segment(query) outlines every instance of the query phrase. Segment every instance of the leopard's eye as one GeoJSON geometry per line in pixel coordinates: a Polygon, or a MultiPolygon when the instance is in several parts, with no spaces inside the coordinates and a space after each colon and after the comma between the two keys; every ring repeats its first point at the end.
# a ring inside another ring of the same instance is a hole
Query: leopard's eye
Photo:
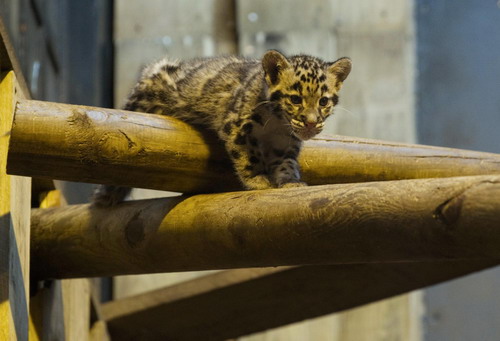
{"type": "Polygon", "coordinates": [[[292,95],[291,97],[290,95],[290,99],[293,104],[300,104],[302,103],[302,99],[301,97],[296,95],[292,95]]]}
{"type": "Polygon", "coordinates": [[[326,106],[328,104],[329,100],[327,97],[322,97],[321,99],[320,97],[319,104],[321,106],[326,106]]]}

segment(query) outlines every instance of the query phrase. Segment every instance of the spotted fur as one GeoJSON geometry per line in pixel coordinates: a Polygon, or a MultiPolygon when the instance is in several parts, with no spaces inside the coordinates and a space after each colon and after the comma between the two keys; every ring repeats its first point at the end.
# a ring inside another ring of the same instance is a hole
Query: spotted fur
{"type": "MultiPolygon", "coordinates": [[[[334,62],[326,62],[311,56],[299,55],[288,58],[272,49],[264,55],[261,61],[232,56],[226,57],[197,59],[189,61],[173,61],[164,59],[147,67],[132,92],[124,109],[172,116],[192,124],[214,130],[225,146],[243,185],[248,189],[263,189],[277,187],[302,186],[297,158],[303,140],[309,139],[322,131],[325,121],[338,101],[338,92],[351,69],[351,60],[343,57],[334,62]]],[[[103,186],[96,192],[95,201],[104,205],[110,205],[122,200],[127,191],[111,186],[103,186]]]]}

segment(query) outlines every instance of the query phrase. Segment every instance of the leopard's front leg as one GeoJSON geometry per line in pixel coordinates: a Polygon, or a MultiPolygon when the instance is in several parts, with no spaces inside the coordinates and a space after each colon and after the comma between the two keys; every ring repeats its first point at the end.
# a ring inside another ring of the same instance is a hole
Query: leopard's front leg
{"type": "Polygon", "coordinates": [[[253,190],[268,189],[274,187],[268,176],[265,172],[263,157],[258,147],[258,141],[252,134],[253,124],[250,120],[238,125],[226,125],[226,130],[224,133],[225,147],[232,161],[239,179],[246,189],[253,190]]]}
{"type": "Polygon", "coordinates": [[[277,187],[296,187],[307,186],[306,183],[301,181],[300,168],[297,159],[300,148],[300,143],[298,143],[290,146],[284,150],[275,149],[273,152],[275,156],[275,159],[271,161],[269,167],[273,180],[277,187]]]}

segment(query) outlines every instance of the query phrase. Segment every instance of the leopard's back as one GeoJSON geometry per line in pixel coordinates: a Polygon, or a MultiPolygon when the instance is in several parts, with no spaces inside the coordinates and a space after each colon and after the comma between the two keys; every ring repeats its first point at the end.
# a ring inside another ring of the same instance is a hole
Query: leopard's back
{"type": "Polygon", "coordinates": [[[241,57],[230,56],[228,57],[203,58],[186,61],[178,61],[165,58],[147,67],[143,72],[140,80],[134,88],[125,106],[126,110],[138,111],[173,116],[191,123],[208,125],[216,131],[223,123],[224,117],[233,112],[242,112],[242,106],[254,104],[261,91],[264,75],[259,61],[246,59],[241,57]],[[248,98],[251,94],[255,98],[248,98]]]}

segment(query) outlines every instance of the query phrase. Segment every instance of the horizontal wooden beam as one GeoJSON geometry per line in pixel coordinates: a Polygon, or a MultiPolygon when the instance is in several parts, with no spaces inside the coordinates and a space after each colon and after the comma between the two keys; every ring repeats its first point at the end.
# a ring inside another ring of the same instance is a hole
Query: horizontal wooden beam
{"type": "Polygon", "coordinates": [[[355,264],[228,270],[143,294],[106,303],[101,309],[113,339],[126,340],[224,340],[347,309],[455,278],[499,264],[499,261],[457,261],[378,264],[355,264]]]}
{"type": "MultiPolygon", "coordinates": [[[[12,174],[95,183],[103,183],[174,191],[186,193],[217,192],[238,189],[239,185],[220,142],[208,133],[201,133],[188,125],[170,117],[107,109],[34,101],[20,101],[16,109],[8,160],[8,172],[12,174]]],[[[500,155],[487,153],[336,136],[314,139],[306,143],[299,158],[304,180],[311,185],[420,178],[429,178],[500,173],[500,155]]]]}
{"type": "Polygon", "coordinates": [[[468,259],[500,259],[500,176],[472,176],[470,177],[410,180],[317,186],[297,188],[239,192],[127,202],[110,209],[104,209],[87,205],[76,205],[63,208],[40,209],[32,211],[32,267],[34,275],[39,278],[91,277],[161,272],[292,265],[434,261],[468,259]]]}

